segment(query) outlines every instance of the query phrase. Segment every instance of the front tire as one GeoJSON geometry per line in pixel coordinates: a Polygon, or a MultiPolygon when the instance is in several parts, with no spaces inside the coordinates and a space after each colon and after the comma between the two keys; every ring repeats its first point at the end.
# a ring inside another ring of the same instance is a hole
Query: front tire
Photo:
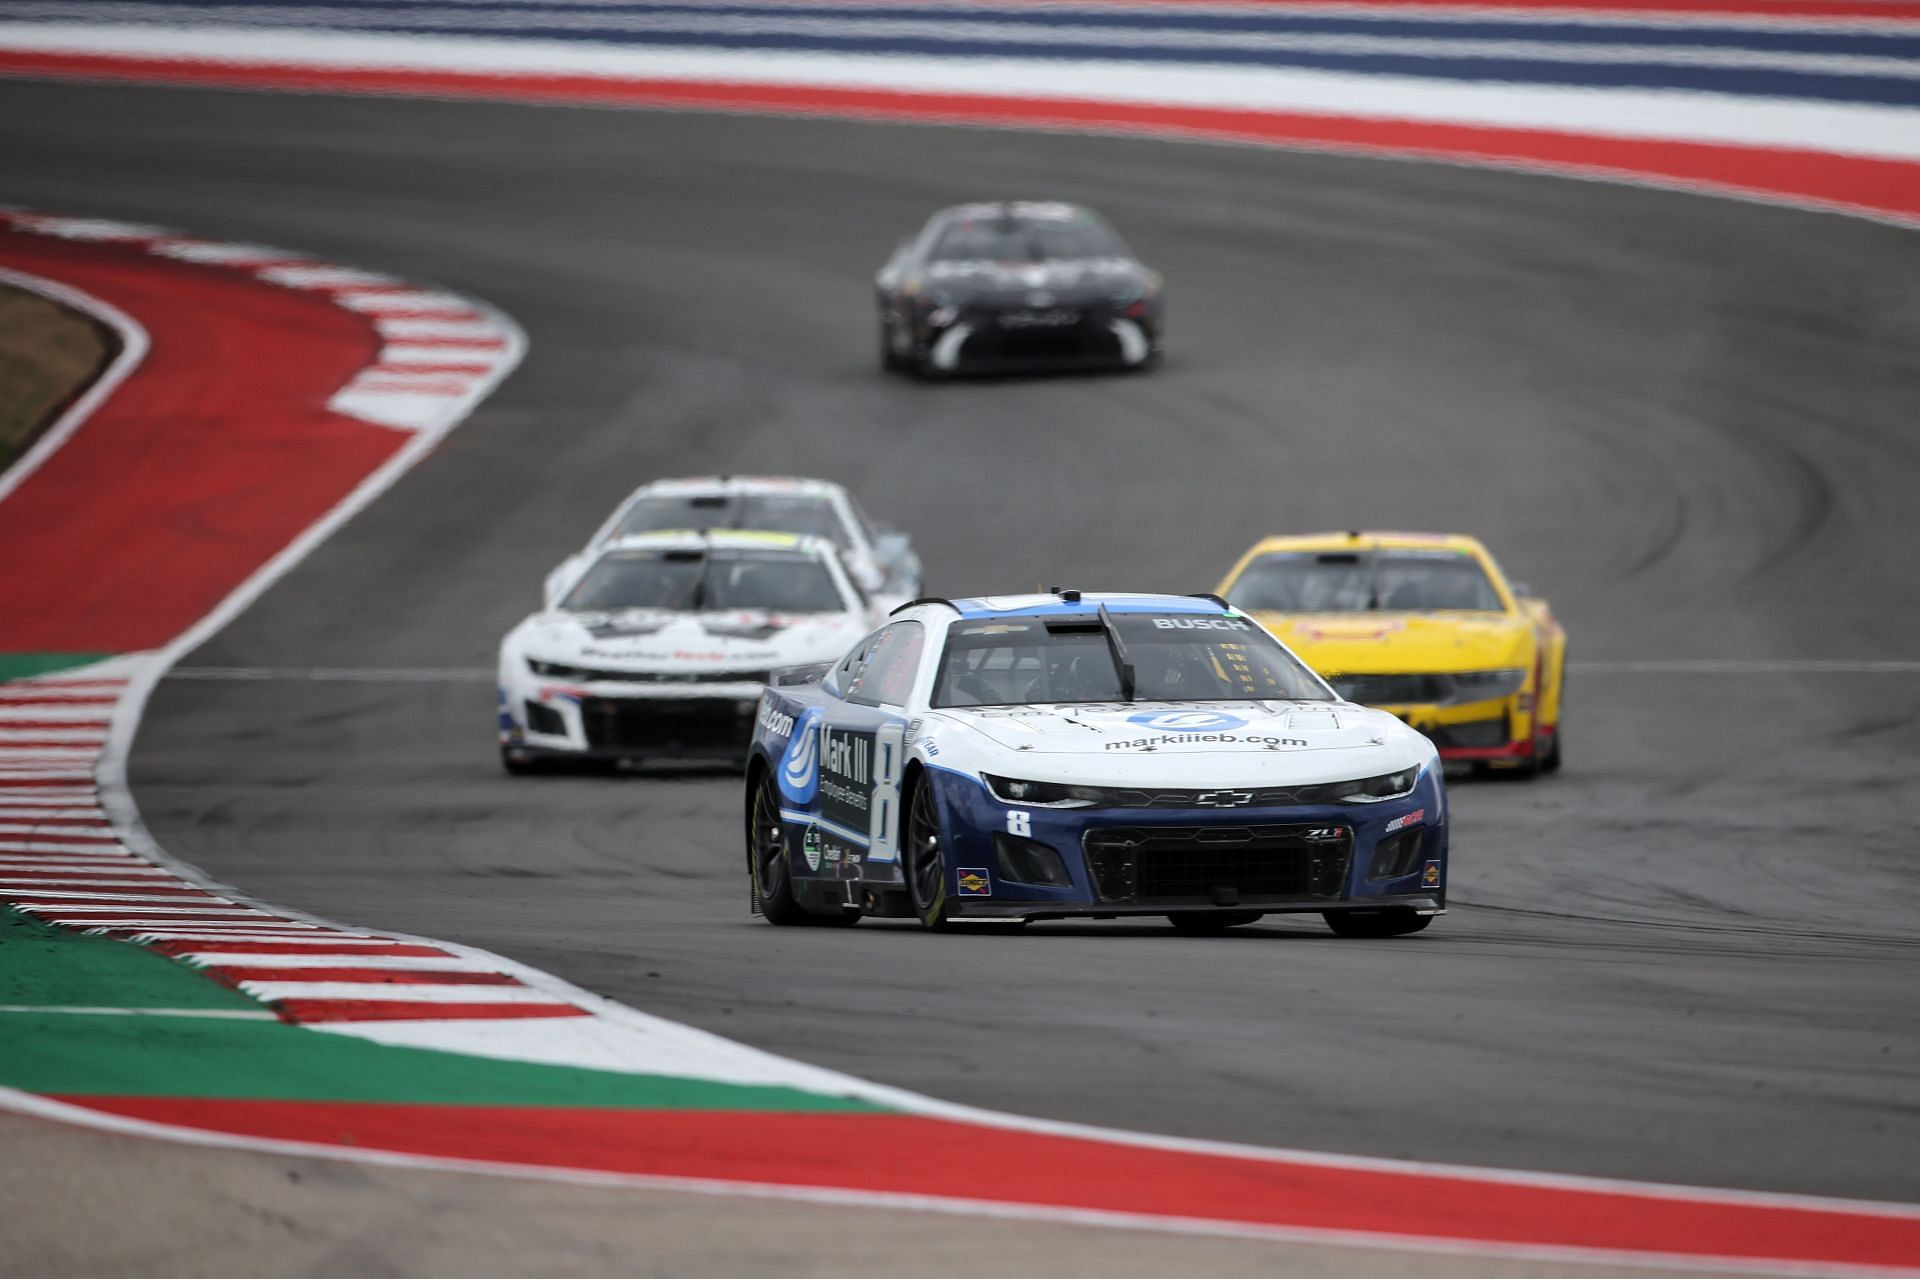
{"type": "Polygon", "coordinates": [[[916,780],[908,807],[905,869],[910,897],[916,914],[925,928],[937,931],[945,929],[951,917],[951,899],[947,891],[943,849],[938,814],[931,783],[923,775],[916,780]]]}
{"type": "Polygon", "coordinates": [[[1431,924],[1433,916],[1418,914],[1413,909],[1401,907],[1372,911],[1323,911],[1323,918],[1333,933],[1341,938],[1380,939],[1409,935],[1423,930],[1431,924]]]}
{"type": "Polygon", "coordinates": [[[1261,911],[1194,911],[1168,914],[1167,918],[1176,931],[1191,935],[1215,935],[1223,933],[1231,928],[1253,923],[1264,917],[1261,911]]]}
{"type": "Polygon", "coordinates": [[[748,829],[748,848],[750,864],[750,884],[754,902],[762,915],[771,924],[784,926],[804,924],[810,917],[793,897],[779,803],[770,774],[762,772],[754,789],[748,829]]]}
{"type": "Polygon", "coordinates": [[[513,776],[530,776],[546,771],[541,761],[529,754],[518,752],[508,747],[503,747],[500,752],[501,764],[504,771],[513,776]]]}
{"type": "Polygon", "coordinates": [[[880,359],[882,370],[889,373],[904,372],[908,366],[906,359],[896,349],[893,327],[883,312],[879,320],[880,350],[880,359]]]}

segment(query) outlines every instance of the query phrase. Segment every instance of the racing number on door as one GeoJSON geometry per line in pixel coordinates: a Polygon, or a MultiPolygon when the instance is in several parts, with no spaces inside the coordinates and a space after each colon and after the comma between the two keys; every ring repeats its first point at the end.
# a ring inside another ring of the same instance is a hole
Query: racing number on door
{"type": "Polygon", "coordinates": [[[1029,812],[1018,810],[1012,810],[1007,813],[1007,825],[1008,833],[1021,837],[1031,837],[1031,820],[1029,812]]]}

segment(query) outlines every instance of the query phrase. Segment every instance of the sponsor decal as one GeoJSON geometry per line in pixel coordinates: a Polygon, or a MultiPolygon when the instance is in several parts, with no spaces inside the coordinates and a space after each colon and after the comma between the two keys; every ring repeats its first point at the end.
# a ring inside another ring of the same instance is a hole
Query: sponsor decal
{"type": "Polygon", "coordinates": [[[1242,718],[1218,712],[1189,710],[1141,712],[1128,717],[1128,722],[1163,732],[1178,733],[1192,733],[1217,732],[1243,727],[1247,721],[1242,718]]]}
{"type": "Polygon", "coordinates": [[[1392,833],[1423,822],[1425,818],[1425,812],[1422,808],[1395,818],[1388,823],[1385,828],[1385,833],[1392,833]]]}
{"type": "Polygon", "coordinates": [[[776,661],[780,656],[779,650],[724,651],[660,650],[618,650],[587,647],[580,650],[583,657],[652,662],[669,662],[750,664],[776,661]]]}
{"type": "Polygon", "coordinates": [[[821,734],[820,756],[819,807],[823,818],[854,830],[865,831],[869,825],[873,778],[874,738],[872,734],[829,727],[821,734]]]}
{"type": "Polygon", "coordinates": [[[1441,861],[1436,860],[1429,860],[1424,865],[1421,875],[1421,882],[1424,887],[1431,888],[1436,888],[1440,886],[1442,875],[1441,861]]]}
{"type": "Polygon", "coordinates": [[[1254,629],[1250,623],[1225,617],[1155,617],[1152,622],[1156,629],[1240,631],[1244,632],[1254,629]]]}
{"type": "Polygon", "coordinates": [[[1238,735],[1226,733],[1195,733],[1170,734],[1114,741],[1105,744],[1105,750],[1128,750],[1153,751],[1163,746],[1187,746],[1207,744],[1232,744],[1264,747],[1268,749],[1305,748],[1310,744],[1305,739],[1259,735],[1238,735]]]}
{"type": "Polygon", "coordinates": [[[809,827],[803,836],[802,847],[803,855],[810,871],[818,871],[822,860],[821,840],[816,828],[809,827]]]}
{"type": "Polygon", "coordinates": [[[1405,622],[1351,622],[1318,624],[1305,622],[1294,623],[1293,631],[1298,637],[1308,640],[1380,640],[1405,629],[1405,622]]]}
{"type": "Polygon", "coordinates": [[[842,879],[858,879],[861,873],[861,855],[859,851],[828,838],[821,838],[821,854],[825,875],[842,879]]]}
{"type": "Polygon", "coordinates": [[[763,702],[758,718],[759,727],[770,736],[784,740],[791,737],[795,722],[793,716],[780,711],[771,705],[763,702]]]}
{"type": "Polygon", "coordinates": [[[798,721],[779,765],[777,776],[779,787],[784,797],[795,803],[806,804],[814,799],[819,787],[819,734],[816,730],[822,711],[814,706],[804,711],[798,721]]]}
{"type": "MultiPolygon", "coordinates": [[[[623,622],[602,620],[584,623],[585,628],[593,639],[615,639],[623,637],[652,635],[664,629],[669,623],[665,620],[639,621],[627,621],[623,622]]],[[[594,650],[590,648],[584,651],[590,655],[618,655],[618,650],[594,650]]]]}
{"type": "Polygon", "coordinates": [[[1004,313],[998,317],[998,326],[1009,329],[1056,328],[1069,326],[1079,323],[1081,316],[1079,311],[1061,308],[1015,311],[1004,313]]]}
{"type": "Polygon", "coordinates": [[[989,871],[985,868],[961,868],[957,874],[957,882],[960,895],[975,896],[991,896],[991,884],[989,871]]]}

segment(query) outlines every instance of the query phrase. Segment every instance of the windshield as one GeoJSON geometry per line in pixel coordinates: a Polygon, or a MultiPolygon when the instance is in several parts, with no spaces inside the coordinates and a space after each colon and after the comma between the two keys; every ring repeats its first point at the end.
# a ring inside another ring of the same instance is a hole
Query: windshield
{"type": "Polygon", "coordinates": [[[1476,558],[1466,553],[1450,551],[1384,550],[1379,551],[1281,553],[1264,556],[1252,562],[1228,592],[1229,600],[1240,609],[1290,613],[1388,611],[1505,611],[1499,594],[1476,558]]]}
{"type": "Polygon", "coordinates": [[[1116,650],[1133,667],[1135,700],[1331,700],[1326,688],[1262,629],[1247,619],[1214,615],[1110,613],[1117,647],[1099,616],[985,619],[958,623],[949,630],[932,704],[937,707],[1124,701],[1116,650]]]}
{"type": "Polygon", "coordinates": [[[1069,217],[1027,218],[1000,215],[962,218],[947,226],[928,255],[931,261],[1001,261],[1038,262],[1053,259],[1115,258],[1128,256],[1117,238],[1090,214],[1081,211],[1069,217]]]}
{"type": "Polygon", "coordinates": [[[614,536],[670,530],[747,529],[820,536],[845,549],[848,544],[848,535],[830,500],[823,495],[754,492],[647,496],[636,501],[623,518],[614,536]]]}
{"type": "Polygon", "coordinates": [[[626,549],[603,554],[559,606],[568,611],[608,611],[628,609],[655,609],[675,611],[752,611],[784,614],[842,612],[849,608],[825,563],[800,553],[738,549],[688,550],[626,549]]]}

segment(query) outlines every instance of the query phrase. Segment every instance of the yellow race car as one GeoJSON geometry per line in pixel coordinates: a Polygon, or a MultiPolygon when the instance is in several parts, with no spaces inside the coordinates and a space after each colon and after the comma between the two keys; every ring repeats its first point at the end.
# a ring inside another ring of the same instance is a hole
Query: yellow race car
{"type": "Polygon", "coordinates": [[[1545,603],[1510,585],[1482,543],[1468,536],[1355,531],[1269,538],[1253,546],[1226,577],[1218,592],[1233,605],[1257,618],[1350,701],[1392,712],[1432,739],[1442,758],[1531,776],[1560,767],[1566,635],[1545,603]]]}

